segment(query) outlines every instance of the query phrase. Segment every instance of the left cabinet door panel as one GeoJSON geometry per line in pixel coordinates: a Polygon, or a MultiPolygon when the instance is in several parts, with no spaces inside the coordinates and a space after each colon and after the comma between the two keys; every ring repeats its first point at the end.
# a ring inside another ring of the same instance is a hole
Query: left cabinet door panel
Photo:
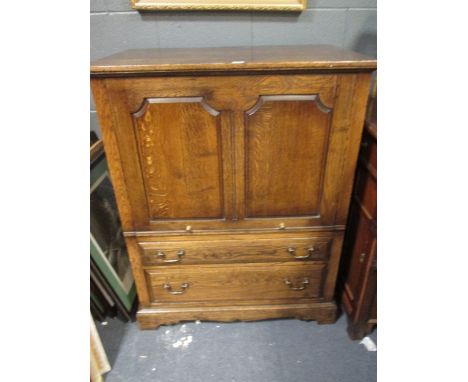
{"type": "Polygon", "coordinates": [[[219,113],[204,103],[201,97],[190,98],[150,98],[144,100],[140,110],[132,114],[135,134],[137,140],[138,154],[142,170],[148,213],[150,221],[178,219],[223,219],[223,186],[220,123],[219,113]]]}
{"type": "MultiPolygon", "coordinates": [[[[118,152],[121,173],[125,186],[127,199],[132,215],[131,226],[124,227],[124,231],[140,231],[163,228],[169,225],[176,229],[184,230],[198,224],[214,228],[222,223],[230,213],[230,198],[225,197],[226,193],[231,194],[229,149],[230,141],[229,111],[218,111],[208,104],[204,96],[186,96],[182,94],[175,96],[168,96],[156,86],[152,87],[150,82],[146,89],[135,92],[129,81],[117,85],[118,79],[106,80],[94,86],[95,93],[104,93],[107,99],[95,101],[99,110],[108,109],[107,120],[100,119],[105,145],[107,136],[115,136],[116,147],[108,147],[118,152]]],[[[186,94],[190,94],[189,86],[186,94]]]]}

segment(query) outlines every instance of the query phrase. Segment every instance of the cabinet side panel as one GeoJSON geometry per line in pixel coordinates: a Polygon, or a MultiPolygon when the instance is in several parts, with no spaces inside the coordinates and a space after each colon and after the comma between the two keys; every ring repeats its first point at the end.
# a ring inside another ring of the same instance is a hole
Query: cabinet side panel
{"type": "Polygon", "coordinates": [[[126,237],[125,240],[132,268],[132,273],[134,278],[138,296],[140,307],[146,307],[150,306],[150,300],[145,277],[142,264],[141,256],[140,256],[136,240],[136,238],[126,237]]]}
{"type": "Polygon", "coordinates": [[[324,290],[323,295],[326,300],[332,301],[335,295],[336,282],[338,271],[341,255],[343,243],[343,233],[337,233],[333,241],[332,246],[330,252],[330,256],[328,264],[328,270],[326,279],[324,285],[324,290]]]}
{"type": "Polygon", "coordinates": [[[125,182],[123,170],[121,164],[121,158],[113,124],[111,105],[104,80],[92,79],[91,84],[104,145],[105,152],[110,175],[116,199],[122,227],[123,231],[132,231],[134,227],[128,192],[125,182]]]}

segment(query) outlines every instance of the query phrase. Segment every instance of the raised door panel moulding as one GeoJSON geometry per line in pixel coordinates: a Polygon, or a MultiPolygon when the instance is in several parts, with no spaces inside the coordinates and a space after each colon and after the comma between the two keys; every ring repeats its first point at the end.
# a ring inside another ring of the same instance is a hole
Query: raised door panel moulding
{"type": "Polygon", "coordinates": [[[320,218],[320,209],[323,187],[324,164],[326,159],[331,119],[331,110],[321,102],[317,94],[311,95],[290,95],[260,96],[257,104],[245,113],[246,133],[245,142],[246,167],[245,182],[246,216],[251,218],[260,217],[301,217],[320,218]]]}
{"type": "Polygon", "coordinates": [[[220,113],[205,103],[202,97],[187,97],[183,98],[146,98],[139,110],[133,113],[133,117],[150,219],[155,220],[201,218],[219,219],[223,217],[223,175],[220,148],[221,141],[218,117],[220,113]]]}

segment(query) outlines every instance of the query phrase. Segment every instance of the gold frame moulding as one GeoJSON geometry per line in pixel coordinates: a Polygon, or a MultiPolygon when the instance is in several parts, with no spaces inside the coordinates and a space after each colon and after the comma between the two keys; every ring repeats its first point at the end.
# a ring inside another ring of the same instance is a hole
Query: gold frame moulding
{"type": "Polygon", "coordinates": [[[299,12],[305,9],[307,5],[307,0],[130,0],[133,9],[144,11],[161,10],[159,11],[169,10],[183,10],[187,11],[194,10],[226,10],[239,11],[243,10],[250,11],[270,11],[299,12]]]}

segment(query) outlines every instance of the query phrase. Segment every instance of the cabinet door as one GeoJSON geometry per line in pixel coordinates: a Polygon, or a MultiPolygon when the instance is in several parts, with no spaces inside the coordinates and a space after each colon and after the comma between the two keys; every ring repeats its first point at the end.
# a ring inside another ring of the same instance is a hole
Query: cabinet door
{"type": "Polygon", "coordinates": [[[203,96],[185,96],[191,93],[189,82],[183,92],[175,92],[164,88],[171,84],[166,80],[155,81],[151,78],[143,80],[124,79],[118,80],[107,80],[93,84],[106,150],[110,155],[110,169],[116,191],[125,231],[168,230],[190,230],[192,225],[203,223],[209,228],[215,227],[225,220],[225,212],[231,202],[223,196],[230,188],[226,167],[230,161],[223,160],[229,151],[230,130],[226,123],[225,112],[216,110],[208,104],[203,96]]]}
{"type": "Polygon", "coordinates": [[[182,231],[268,229],[344,225],[346,217],[370,76],[359,74],[336,75],[332,74],[256,75],[185,76],[93,79],[93,90],[123,225],[124,231],[182,231]]]}
{"type": "Polygon", "coordinates": [[[249,227],[266,227],[282,229],[316,226],[345,226],[364,115],[366,98],[369,83],[367,78],[356,75],[343,75],[333,79],[328,75],[301,76],[299,81],[287,81],[279,94],[270,95],[266,82],[257,89],[257,102],[250,108],[243,111],[242,125],[238,128],[242,143],[243,163],[236,162],[237,167],[242,174],[241,187],[235,186],[243,195],[238,199],[238,214],[249,227]]]}

